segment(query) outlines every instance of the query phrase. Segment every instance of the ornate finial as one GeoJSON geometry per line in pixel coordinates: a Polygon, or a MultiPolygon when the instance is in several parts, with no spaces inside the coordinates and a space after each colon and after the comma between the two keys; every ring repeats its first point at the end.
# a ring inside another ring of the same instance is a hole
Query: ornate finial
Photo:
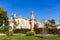
{"type": "Polygon", "coordinates": [[[34,12],[32,10],[32,14],[31,19],[34,19],[34,12]]]}
{"type": "Polygon", "coordinates": [[[16,14],[12,15],[15,17],[16,17],[16,14]]]}

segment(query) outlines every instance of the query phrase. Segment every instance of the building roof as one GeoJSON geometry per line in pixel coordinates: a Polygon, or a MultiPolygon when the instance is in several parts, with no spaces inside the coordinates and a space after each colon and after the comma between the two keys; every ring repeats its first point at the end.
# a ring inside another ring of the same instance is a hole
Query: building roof
{"type": "Polygon", "coordinates": [[[16,17],[14,18],[16,19],[21,18],[27,20],[29,20],[27,18],[20,16],[16,17]]]}

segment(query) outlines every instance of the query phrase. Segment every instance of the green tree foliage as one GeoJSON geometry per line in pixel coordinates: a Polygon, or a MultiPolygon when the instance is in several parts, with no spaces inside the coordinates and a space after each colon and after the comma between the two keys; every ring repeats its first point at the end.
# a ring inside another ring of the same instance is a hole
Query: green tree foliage
{"type": "Polygon", "coordinates": [[[51,32],[48,30],[49,27],[54,28],[56,28],[55,21],[53,18],[52,20],[48,20],[44,23],[45,25],[45,29],[47,33],[51,32]]]}
{"type": "Polygon", "coordinates": [[[9,26],[6,26],[0,29],[0,33],[4,33],[9,30],[9,26]]]}
{"type": "Polygon", "coordinates": [[[51,24],[55,24],[55,20],[53,18],[52,20],[48,20],[51,24]]]}
{"type": "Polygon", "coordinates": [[[0,25],[1,27],[4,23],[6,27],[9,23],[8,22],[8,20],[7,11],[3,10],[5,9],[0,8],[0,25]]]}
{"type": "Polygon", "coordinates": [[[55,20],[53,19],[51,20],[49,20],[45,22],[45,26],[48,27],[56,27],[55,22],[55,20]]]}

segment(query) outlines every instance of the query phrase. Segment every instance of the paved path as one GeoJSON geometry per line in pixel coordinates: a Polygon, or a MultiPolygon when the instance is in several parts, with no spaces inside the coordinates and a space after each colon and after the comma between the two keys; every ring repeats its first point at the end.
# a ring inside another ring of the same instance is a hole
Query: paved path
{"type": "MultiPolygon", "coordinates": [[[[20,35],[24,36],[25,34],[18,33],[16,34],[12,34],[15,35],[20,35]]],[[[6,35],[7,34],[1,33],[0,32],[0,36],[6,35]]]]}
{"type": "Polygon", "coordinates": [[[1,33],[0,34],[2,36],[7,34],[1,33]]]}
{"type": "Polygon", "coordinates": [[[36,34],[36,36],[58,36],[58,34],[36,34]]]}
{"type": "MultiPolygon", "coordinates": [[[[57,34],[37,34],[34,36],[60,36],[57,34]]],[[[25,34],[19,33],[15,34],[12,35],[20,35],[25,36],[25,34]]],[[[1,33],[0,32],[0,36],[3,36],[7,34],[1,33]]]]}

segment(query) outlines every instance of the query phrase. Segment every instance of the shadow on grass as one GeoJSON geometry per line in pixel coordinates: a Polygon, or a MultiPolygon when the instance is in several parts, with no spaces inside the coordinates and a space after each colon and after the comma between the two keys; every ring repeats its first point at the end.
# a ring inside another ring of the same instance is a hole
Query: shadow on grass
{"type": "Polygon", "coordinates": [[[41,38],[46,38],[43,36],[36,36],[34,37],[41,38]]]}

